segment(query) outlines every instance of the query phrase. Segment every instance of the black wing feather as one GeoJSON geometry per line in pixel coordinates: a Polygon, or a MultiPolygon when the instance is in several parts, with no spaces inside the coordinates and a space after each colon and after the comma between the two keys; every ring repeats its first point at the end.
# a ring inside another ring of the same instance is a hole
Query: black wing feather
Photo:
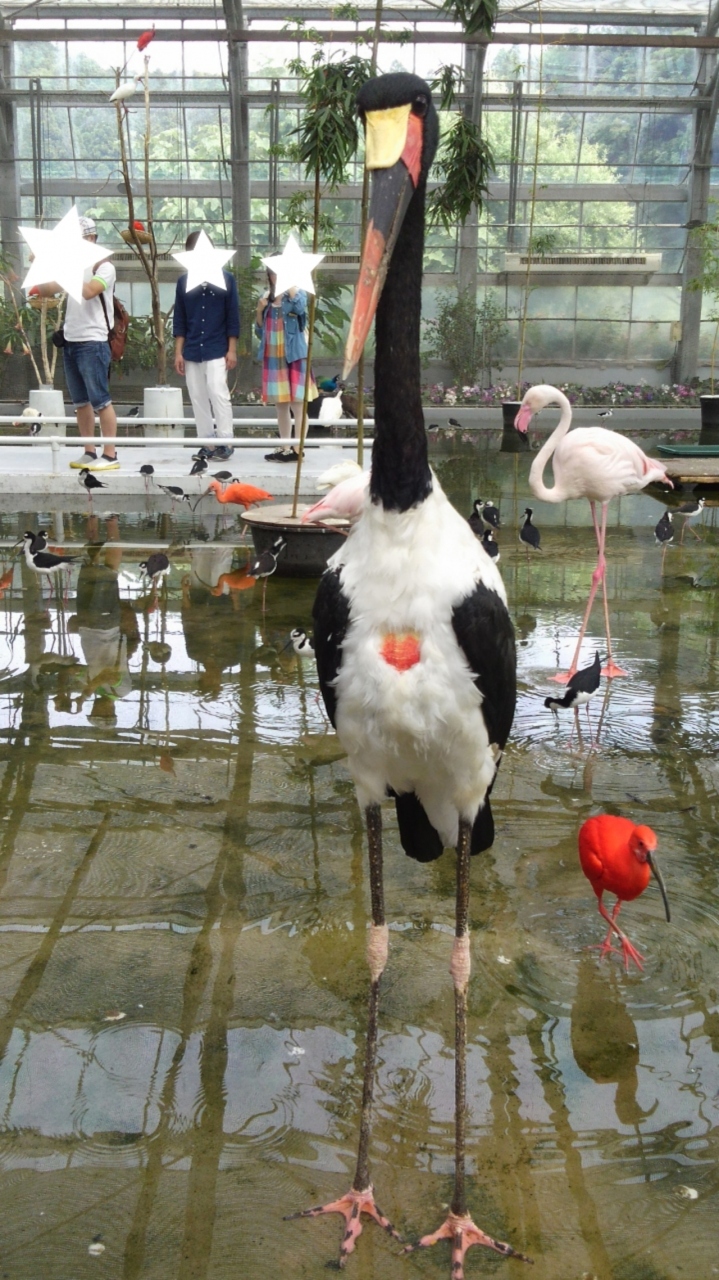
{"type": "Polygon", "coordinates": [[[341,569],[327,569],[321,578],[313,608],[315,657],[324,704],[331,723],[335,728],[336,720],[336,695],[334,683],[341,667],[341,652],[349,621],[350,603],[341,586],[341,569]]]}
{"type": "MultiPolygon", "coordinates": [[[[480,582],[472,594],[464,599],[453,611],[452,621],[455,635],[471,669],[475,685],[483,697],[482,710],[490,742],[503,750],[510,734],[516,703],[516,654],[514,630],[505,605],[496,593],[480,582]]],[[[485,801],[475,817],[470,847],[473,855],[490,848],[494,840],[494,824],[490,803],[494,778],[487,791],[485,801]]]]}

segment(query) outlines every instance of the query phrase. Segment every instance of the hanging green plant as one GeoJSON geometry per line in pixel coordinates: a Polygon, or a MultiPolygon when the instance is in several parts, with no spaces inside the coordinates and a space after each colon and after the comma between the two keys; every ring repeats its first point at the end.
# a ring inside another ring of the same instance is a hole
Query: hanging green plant
{"type": "Polygon", "coordinates": [[[439,10],[460,24],[466,34],[471,35],[480,34],[491,35],[498,16],[499,8],[498,0],[445,0],[439,10]]]}
{"type": "Polygon", "coordinates": [[[430,193],[428,199],[429,225],[442,224],[447,231],[451,231],[460,223],[464,223],[474,203],[480,211],[487,191],[489,177],[494,168],[494,158],[490,145],[481,135],[479,127],[463,115],[457,115],[444,137],[435,169],[442,185],[430,193]]]}

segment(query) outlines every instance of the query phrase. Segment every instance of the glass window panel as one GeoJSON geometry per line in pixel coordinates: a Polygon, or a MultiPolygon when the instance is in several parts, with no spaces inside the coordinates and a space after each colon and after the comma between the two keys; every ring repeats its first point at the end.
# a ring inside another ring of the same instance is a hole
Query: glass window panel
{"type": "Polygon", "coordinates": [[[670,331],[670,324],[666,322],[655,321],[634,323],[630,326],[630,357],[656,360],[670,358],[674,353],[675,343],[671,340],[670,331]]]}
{"type": "Polygon", "coordinates": [[[632,306],[632,320],[674,321],[679,319],[681,291],[678,287],[665,286],[655,287],[634,287],[632,306]]]}
{"type": "Polygon", "coordinates": [[[627,348],[629,325],[618,321],[577,321],[575,332],[576,358],[607,359],[624,358],[627,348]]]}
{"type": "Polygon", "coordinates": [[[558,317],[573,318],[575,306],[575,287],[548,287],[532,288],[527,303],[527,314],[531,317],[553,318],[558,317]]]}
{"type": "Polygon", "coordinates": [[[630,315],[631,295],[631,287],[611,286],[579,286],[577,290],[577,319],[628,320],[630,315]]]}

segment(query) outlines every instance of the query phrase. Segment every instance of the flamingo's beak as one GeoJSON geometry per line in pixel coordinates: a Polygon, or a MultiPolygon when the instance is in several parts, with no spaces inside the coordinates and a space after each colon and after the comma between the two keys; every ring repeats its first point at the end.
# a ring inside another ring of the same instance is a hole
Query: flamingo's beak
{"type": "Polygon", "coordinates": [[[647,850],[647,861],[655,878],[658,883],[664,904],[666,919],[670,923],[670,910],[665,885],[658,865],[652,853],[647,850]]]}
{"type": "Polygon", "coordinates": [[[359,359],[376,312],[400,229],[420,178],[424,131],[424,118],[412,113],[410,103],[402,106],[366,113],[366,168],[374,171],[368,222],[355,297],[354,308],[348,336],[342,377],[345,381],[359,359]]]}
{"type": "Polygon", "coordinates": [[[514,426],[516,430],[522,434],[526,434],[533,415],[533,411],[529,405],[523,403],[520,408],[515,418],[514,426]]]}

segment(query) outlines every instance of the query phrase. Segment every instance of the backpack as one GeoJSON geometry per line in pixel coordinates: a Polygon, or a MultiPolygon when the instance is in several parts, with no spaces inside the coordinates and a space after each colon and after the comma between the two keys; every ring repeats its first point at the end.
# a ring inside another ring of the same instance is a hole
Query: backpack
{"type": "Polygon", "coordinates": [[[113,294],[113,323],[112,328],[110,325],[104,293],[99,294],[108,330],[108,339],[112,361],[117,362],[121,360],[124,354],[130,317],[128,311],[115,294],[113,294]]]}

